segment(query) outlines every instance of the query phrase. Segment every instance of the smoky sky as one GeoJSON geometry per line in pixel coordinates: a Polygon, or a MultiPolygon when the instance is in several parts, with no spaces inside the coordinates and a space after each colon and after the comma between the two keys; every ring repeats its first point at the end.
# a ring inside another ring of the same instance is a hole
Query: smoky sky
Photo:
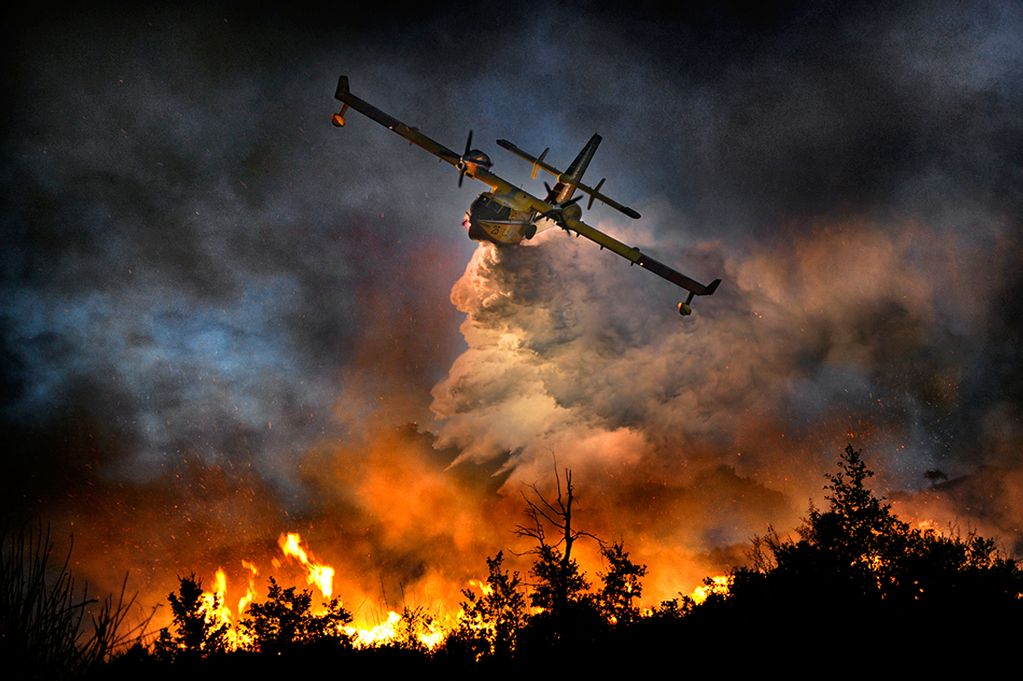
{"type": "Polygon", "coordinates": [[[227,528],[253,524],[252,535],[289,518],[356,517],[342,532],[389,569],[417,579],[450,548],[491,550],[441,529],[412,533],[359,490],[354,472],[429,470],[428,478],[461,491],[436,503],[495,497],[547,475],[552,453],[590,477],[594,525],[670,552],[678,545],[708,566],[770,522],[792,523],[847,439],[862,441],[887,490],[991,530],[1017,551],[1021,537],[1020,215],[1023,202],[1023,10],[1011,2],[869,4],[837,2],[775,5],[695,4],[669,15],[644,2],[613,10],[588,3],[380,15],[366,11],[249,13],[232,7],[18,15],[7,21],[7,99],[3,132],[3,249],[0,276],[0,412],[7,470],[3,484],[5,513],[86,525],[101,505],[99,524],[127,527],[130,512],[156,517],[202,499],[210,551],[226,555],[227,528]],[[328,124],[338,74],[348,74],[353,92],[456,150],[470,128],[501,176],[535,191],[527,165],[495,148],[501,136],[564,167],[594,131],[605,138],[586,176],[644,216],[637,222],[595,206],[586,220],[701,280],[722,277],[721,289],[684,322],[672,315],[677,290],[591,244],[550,232],[520,250],[499,251],[469,242],[459,221],[482,185],[458,188],[450,168],[355,112],[341,131],[328,124]],[[379,433],[408,425],[417,432],[408,470],[380,453],[379,433]],[[310,469],[312,460],[346,469],[328,482],[310,469]],[[956,483],[932,490],[922,474],[944,470],[956,483]],[[977,496],[992,477],[1004,483],[981,504],[977,496]],[[643,506],[653,517],[624,512],[616,526],[614,509],[643,506]],[[678,515],[705,518],[681,530],[678,515]]]}

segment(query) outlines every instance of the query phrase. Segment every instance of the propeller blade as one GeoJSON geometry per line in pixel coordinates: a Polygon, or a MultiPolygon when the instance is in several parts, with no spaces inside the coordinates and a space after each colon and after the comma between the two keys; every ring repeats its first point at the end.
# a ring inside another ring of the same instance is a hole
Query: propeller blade
{"type": "Polygon", "coordinates": [[[466,171],[464,167],[460,170],[460,171],[458,179],[458,187],[462,187],[464,178],[466,171]]]}
{"type": "Polygon", "coordinates": [[[595,186],[592,193],[590,195],[589,200],[587,206],[587,210],[593,209],[592,208],[594,201],[606,179],[607,178],[602,178],[595,186]]]}
{"type": "Polygon", "coordinates": [[[575,197],[568,200],[560,204],[560,208],[565,208],[578,202],[582,199],[584,195],[580,194],[575,197]]]}
{"type": "Polygon", "coordinates": [[[472,139],[473,135],[473,130],[469,130],[464,153],[462,158],[467,157],[471,150],[472,139]]]}

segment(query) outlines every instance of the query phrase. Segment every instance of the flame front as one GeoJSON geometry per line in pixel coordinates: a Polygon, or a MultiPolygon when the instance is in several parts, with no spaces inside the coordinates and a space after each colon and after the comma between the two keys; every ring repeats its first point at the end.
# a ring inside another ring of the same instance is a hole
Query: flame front
{"type": "Polygon", "coordinates": [[[371,628],[349,627],[345,629],[347,635],[352,636],[357,647],[371,647],[392,641],[397,637],[397,627],[401,619],[401,615],[392,610],[385,621],[371,628]]]}
{"type": "MultiPolygon", "coordinates": [[[[389,611],[385,620],[373,626],[350,626],[344,628],[356,647],[367,648],[402,641],[416,642],[430,651],[442,643],[447,629],[437,620],[424,614],[421,610],[411,609],[403,615],[393,610],[389,611]]],[[[257,598],[255,579],[261,573],[255,562],[243,559],[240,563],[249,576],[245,594],[239,598],[235,613],[227,605],[228,582],[225,568],[218,567],[214,576],[212,589],[203,593],[202,602],[209,619],[219,625],[227,625],[228,647],[235,650],[249,645],[253,642],[238,625],[242,615],[257,598]]],[[[300,532],[284,532],[279,537],[278,544],[284,557],[294,559],[305,569],[307,583],[317,587],[324,599],[330,599],[333,592],[334,567],[317,562],[311,551],[304,547],[300,532]]],[[[484,583],[471,579],[472,584],[485,591],[490,588],[484,583]]],[[[281,561],[275,557],[270,562],[276,568],[281,567],[281,561]]],[[[314,610],[324,611],[322,604],[314,610]]]]}

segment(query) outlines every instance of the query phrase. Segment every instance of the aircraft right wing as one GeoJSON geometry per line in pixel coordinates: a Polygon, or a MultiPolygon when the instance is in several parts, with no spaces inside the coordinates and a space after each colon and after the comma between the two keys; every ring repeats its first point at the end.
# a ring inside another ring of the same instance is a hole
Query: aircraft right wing
{"type": "Polygon", "coordinates": [[[689,292],[688,300],[679,303],[679,313],[685,315],[691,314],[691,303],[694,296],[712,295],[721,283],[721,279],[715,279],[709,284],[702,284],[643,253],[639,249],[625,244],[578,219],[566,216],[560,225],[564,229],[574,232],[623,257],[633,264],[638,265],[689,292]]]}

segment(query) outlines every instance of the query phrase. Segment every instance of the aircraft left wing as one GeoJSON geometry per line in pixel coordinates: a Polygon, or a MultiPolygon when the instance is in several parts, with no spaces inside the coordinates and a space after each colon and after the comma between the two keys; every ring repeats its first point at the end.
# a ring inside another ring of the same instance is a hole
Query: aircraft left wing
{"type": "Polygon", "coordinates": [[[349,107],[356,110],[420,147],[433,154],[443,161],[447,162],[456,167],[461,159],[461,155],[419,132],[417,128],[408,126],[372,105],[351,93],[349,89],[348,76],[342,75],[339,80],[335,96],[344,105],[339,113],[334,114],[332,120],[336,126],[340,127],[346,125],[344,115],[349,107]]]}
{"type": "Polygon", "coordinates": [[[487,184],[495,191],[508,194],[515,191],[515,187],[510,183],[488,171],[483,165],[478,165],[461,155],[420,132],[418,128],[409,126],[386,113],[350,92],[348,77],[342,74],[339,78],[335,96],[343,105],[340,111],[332,115],[332,121],[338,128],[344,126],[346,122],[344,117],[349,108],[358,111],[414,144],[422,148],[470,176],[487,184]]]}

